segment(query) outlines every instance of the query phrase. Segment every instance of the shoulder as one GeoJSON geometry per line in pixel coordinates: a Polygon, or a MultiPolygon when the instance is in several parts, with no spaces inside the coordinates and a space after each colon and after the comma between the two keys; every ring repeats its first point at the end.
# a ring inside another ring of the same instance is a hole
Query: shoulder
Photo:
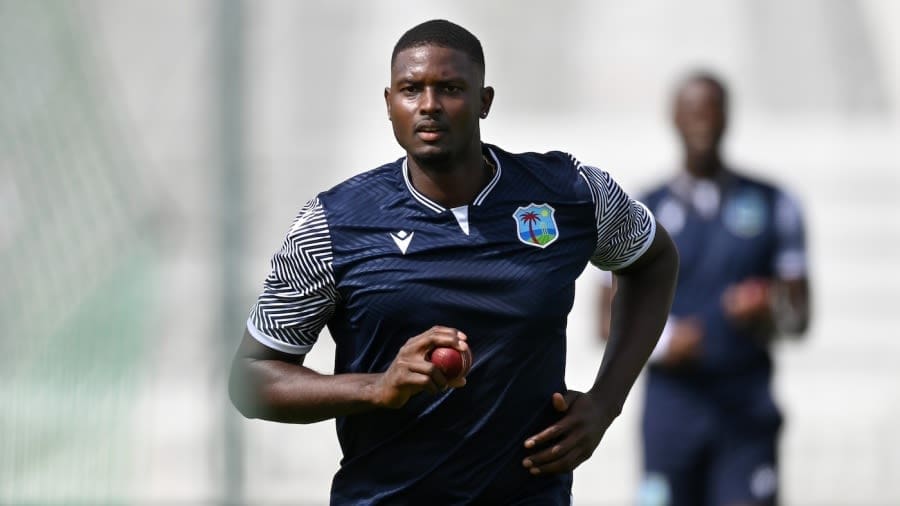
{"type": "Polygon", "coordinates": [[[511,153],[491,145],[486,145],[489,153],[496,158],[503,176],[505,190],[524,198],[572,202],[590,200],[588,189],[580,169],[582,165],[572,154],[560,151],[511,153]]]}
{"type": "Polygon", "coordinates": [[[488,149],[498,160],[503,166],[511,166],[541,177],[549,177],[575,174],[581,163],[571,154],[561,151],[511,153],[492,145],[486,145],[488,149]]]}
{"type": "Polygon", "coordinates": [[[778,189],[774,183],[762,177],[750,174],[749,171],[729,168],[727,172],[735,183],[736,188],[743,190],[754,190],[764,192],[771,195],[775,195],[778,189]]]}
{"type": "Polygon", "coordinates": [[[505,172],[508,168],[516,178],[533,188],[541,188],[561,198],[575,198],[582,201],[585,197],[590,198],[591,190],[604,186],[609,177],[606,172],[598,168],[585,164],[572,154],[561,150],[538,152],[508,153],[490,145],[491,150],[495,152],[505,172]]]}
{"type": "Polygon", "coordinates": [[[370,209],[372,205],[380,207],[391,200],[395,199],[399,189],[402,188],[402,171],[403,157],[352,177],[319,194],[318,198],[321,202],[330,221],[336,216],[349,212],[370,209]]]}
{"type": "Polygon", "coordinates": [[[320,196],[330,200],[349,196],[358,197],[360,193],[367,193],[371,191],[376,191],[381,188],[388,187],[395,185],[401,175],[401,171],[403,158],[382,165],[378,167],[353,176],[348,179],[321,193],[320,196]]]}
{"type": "Polygon", "coordinates": [[[636,198],[651,207],[653,207],[671,193],[671,190],[673,178],[668,178],[660,183],[658,183],[637,193],[636,198]]]}
{"type": "Polygon", "coordinates": [[[752,176],[743,171],[730,170],[730,173],[735,180],[737,189],[743,192],[758,192],[764,194],[773,205],[778,206],[785,206],[796,207],[798,211],[800,207],[799,200],[785,187],[767,179],[757,176],[752,176]]]}

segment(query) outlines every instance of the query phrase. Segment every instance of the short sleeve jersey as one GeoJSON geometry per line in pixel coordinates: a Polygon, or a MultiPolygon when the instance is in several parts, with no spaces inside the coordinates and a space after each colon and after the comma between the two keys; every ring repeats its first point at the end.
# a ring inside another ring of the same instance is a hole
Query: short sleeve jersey
{"type": "Polygon", "coordinates": [[[335,373],[378,373],[386,370],[405,341],[438,324],[465,331],[475,360],[464,387],[436,395],[418,394],[399,410],[376,410],[337,419],[337,430],[344,457],[332,485],[332,504],[451,504],[481,501],[500,505],[516,495],[558,489],[567,497],[572,475],[533,477],[521,466],[524,440],[556,419],[549,400],[553,392],[565,390],[566,321],[573,304],[575,281],[589,261],[607,271],[627,267],[647,250],[655,233],[655,220],[647,208],[624,193],[608,174],[561,152],[510,154],[495,146],[484,145],[484,154],[496,168],[493,178],[470,205],[448,210],[417,191],[410,182],[404,158],[355,177],[317,196],[301,210],[279,251],[274,255],[271,272],[246,324],[251,335],[266,346],[291,354],[306,354],[326,324],[336,344],[335,373]]]}
{"type": "Polygon", "coordinates": [[[800,208],[795,200],[773,185],[730,171],[724,171],[716,181],[693,180],[682,175],[652,191],[643,199],[672,237],[679,249],[680,261],[679,277],[671,314],[676,318],[691,316],[699,318],[704,326],[704,353],[699,365],[694,370],[685,372],[704,376],[713,375],[736,378],[743,374],[757,374],[766,379],[772,366],[768,351],[741,325],[727,318],[722,307],[722,296],[728,286],[752,278],[796,279],[805,277],[807,268],[804,228],[800,208]]]}

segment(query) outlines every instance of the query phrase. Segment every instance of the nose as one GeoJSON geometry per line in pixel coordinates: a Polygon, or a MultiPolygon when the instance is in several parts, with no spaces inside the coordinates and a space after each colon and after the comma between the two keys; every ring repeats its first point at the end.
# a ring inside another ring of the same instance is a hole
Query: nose
{"type": "Polygon", "coordinates": [[[424,89],[420,96],[420,101],[419,108],[421,113],[427,115],[433,114],[442,110],[439,94],[435,88],[429,86],[424,89]]]}

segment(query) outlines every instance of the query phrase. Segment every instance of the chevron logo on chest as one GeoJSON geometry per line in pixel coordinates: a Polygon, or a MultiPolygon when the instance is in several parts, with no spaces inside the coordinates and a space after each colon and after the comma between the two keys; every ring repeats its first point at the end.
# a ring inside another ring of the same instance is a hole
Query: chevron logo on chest
{"type": "Polygon", "coordinates": [[[400,230],[402,231],[389,233],[394,242],[400,250],[404,256],[412,239],[415,232],[408,232],[400,230]]]}

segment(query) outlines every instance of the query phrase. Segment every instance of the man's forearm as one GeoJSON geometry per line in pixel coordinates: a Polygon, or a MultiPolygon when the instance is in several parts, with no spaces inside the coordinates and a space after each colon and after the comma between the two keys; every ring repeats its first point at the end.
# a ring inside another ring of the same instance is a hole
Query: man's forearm
{"type": "Polygon", "coordinates": [[[230,387],[232,401],[242,414],[249,418],[257,418],[285,423],[310,423],[374,409],[379,405],[375,387],[379,374],[355,374],[323,375],[301,365],[274,360],[261,360],[242,357],[233,372],[230,387]]]}
{"type": "Polygon", "coordinates": [[[652,255],[638,264],[617,274],[617,289],[613,302],[610,336],[596,380],[590,392],[600,398],[614,411],[613,416],[618,415],[630,390],[648,359],[655,346],[667,319],[674,294],[678,265],[678,256],[676,248],[663,228],[659,227],[654,245],[645,255],[652,255]]]}
{"type": "Polygon", "coordinates": [[[770,301],[774,326],[781,332],[798,336],[807,331],[810,318],[810,300],[809,282],[806,277],[789,280],[778,280],[773,283],[770,301]]]}

